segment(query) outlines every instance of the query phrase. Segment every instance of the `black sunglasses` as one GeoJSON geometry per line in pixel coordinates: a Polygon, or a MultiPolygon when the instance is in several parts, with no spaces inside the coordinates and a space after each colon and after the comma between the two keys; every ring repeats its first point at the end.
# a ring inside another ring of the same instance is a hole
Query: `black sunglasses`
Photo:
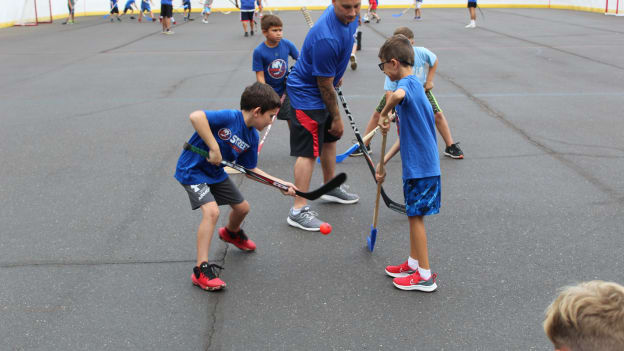
{"type": "MultiPolygon", "coordinates": [[[[378,66],[382,72],[384,69],[384,65],[387,63],[389,63],[393,60],[389,60],[391,61],[382,62],[378,64],[378,66]]],[[[409,66],[413,66],[413,64],[408,63],[404,61],[400,61],[396,60],[399,62],[405,65],[409,66]]]]}

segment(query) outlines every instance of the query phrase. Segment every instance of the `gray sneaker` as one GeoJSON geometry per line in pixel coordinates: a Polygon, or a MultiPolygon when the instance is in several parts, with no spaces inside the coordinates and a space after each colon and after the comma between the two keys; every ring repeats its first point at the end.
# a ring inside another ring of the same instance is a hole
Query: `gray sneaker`
{"type": "Polygon", "coordinates": [[[332,190],[321,196],[321,199],[328,201],[333,202],[344,204],[351,204],[355,203],[359,201],[359,196],[355,194],[349,193],[345,190],[345,186],[344,184],[332,190]]]}
{"type": "Polygon", "coordinates": [[[304,206],[301,210],[299,214],[295,215],[292,214],[291,210],[287,219],[287,223],[292,226],[308,231],[319,231],[320,227],[323,222],[317,218],[318,215],[319,214],[311,210],[309,206],[304,206]]]}

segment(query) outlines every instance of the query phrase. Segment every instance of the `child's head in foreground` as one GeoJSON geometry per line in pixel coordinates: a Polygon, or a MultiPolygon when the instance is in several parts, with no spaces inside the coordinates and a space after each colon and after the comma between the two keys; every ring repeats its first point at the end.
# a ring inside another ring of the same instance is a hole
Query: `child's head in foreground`
{"type": "Polygon", "coordinates": [[[245,88],[241,96],[240,105],[241,110],[244,111],[250,112],[253,117],[250,126],[254,127],[259,130],[261,130],[269,124],[271,124],[272,116],[276,114],[281,106],[280,98],[270,85],[262,83],[256,82],[245,88]]]}
{"type": "Polygon", "coordinates": [[[616,283],[600,281],[591,281],[572,286],[566,286],[546,310],[546,318],[543,324],[545,332],[553,344],[556,350],[565,351],[624,351],[624,287],[616,283]]]}

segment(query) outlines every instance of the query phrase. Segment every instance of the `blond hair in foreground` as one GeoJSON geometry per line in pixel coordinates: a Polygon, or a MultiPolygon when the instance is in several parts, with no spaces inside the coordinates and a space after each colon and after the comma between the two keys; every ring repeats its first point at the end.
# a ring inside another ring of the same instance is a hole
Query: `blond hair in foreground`
{"type": "Polygon", "coordinates": [[[624,287],[616,283],[595,280],[572,286],[565,287],[547,309],[545,320],[543,324],[545,332],[556,348],[573,351],[624,351],[624,287]]]}

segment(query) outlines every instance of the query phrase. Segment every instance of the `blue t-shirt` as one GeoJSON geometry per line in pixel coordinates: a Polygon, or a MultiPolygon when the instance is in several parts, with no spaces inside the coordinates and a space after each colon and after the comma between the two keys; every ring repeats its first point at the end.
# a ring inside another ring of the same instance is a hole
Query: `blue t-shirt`
{"type": "Polygon", "coordinates": [[[118,0],[110,0],[111,6],[111,8],[113,8],[117,7],[117,4],[118,0]]]}
{"type": "Polygon", "coordinates": [[[440,175],[440,167],[436,136],[435,122],[432,107],[425,94],[423,86],[415,76],[411,75],[400,80],[397,89],[405,90],[405,97],[396,107],[397,112],[400,119],[399,127],[400,137],[400,152],[402,164],[403,179],[421,178],[440,175]]]}
{"type": "Polygon", "coordinates": [[[172,2],[172,0],[161,0],[161,5],[173,5],[172,2]]]}
{"type": "Polygon", "coordinates": [[[130,8],[133,3],[134,5],[136,0],[127,0],[126,5],[125,3],[125,8],[130,8]]]}
{"type": "MultiPolygon", "coordinates": [[[[246,126],[242,112],[238,110],[220,110],[216,111],[204,111],[213,135],[218,143],[223,159],[241,164],[245,168],[254,169],[257,165],[257,152],[259,140],[259,135],[255,128],[246,126]]],[[[207,162],[206,158],[188,150],[184,150],[179,158],[174,176],[181,184],[192,185],[203,183],[212,184],[224,181],[228,176],[221,166],[215,166],[207,162]]],[[[208,151],[207,146],[196,131],[187,143],[208,151]]]]}
{"type": "Polygon", "coordinates": [[[244,12],[254,11],[255,9],[255,0],[241,0],[240,3],[240,10],[244,12]]]}
{"type": "Polygon", "coordinates": [[[253,53],[252,70],[256,72],[264,71],[265,82],[271,86],[275,90],[277,94],[281,96],[285,87],[285,79],[288,68],[288,57],[290,56],[297,61],[299,52],[293,43],[286,39],[282,39],[275,48],[268,47],[264,42],[257,46],[253,53]]]}
{"type": "Polygon", "coordinates": [[[302,46],[301,55],[294,66],[287,80],[287,90],[292,106],[297,109],[304,110],[325,109],[317,83],[317,77],[334,77],[334,86],[340,81],[348,65],[358,24],[357,18],[353,23],[345,24],[339,21],[334,12],[334,6],[330,5],[324,12],[313,27],[309,31],[302,46]]]}
{"type": "MultiPolygon", "coordinates": [[[[427,49],[423,47],[413,47],[414,51],[414,62],[413,73],[418,79],[421,83],[421,86],[425,84],[429,67],[431,67],[436,63],[437,57],[434,53],[427,49]]],[[[396,91],[398,82],[392,82],[387,75],[384,84],[384,90],[389,91],[396,91]]]]}

